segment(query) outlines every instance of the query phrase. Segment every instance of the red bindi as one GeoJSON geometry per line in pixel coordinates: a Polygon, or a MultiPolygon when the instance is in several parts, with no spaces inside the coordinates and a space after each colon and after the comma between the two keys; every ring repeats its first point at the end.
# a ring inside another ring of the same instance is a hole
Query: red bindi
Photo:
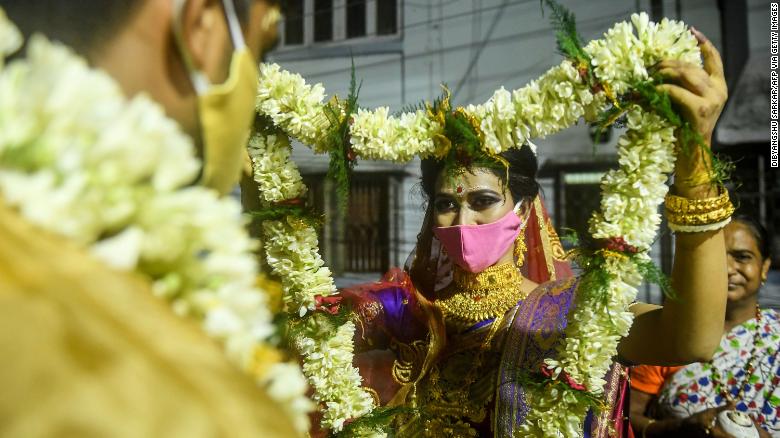
{"type": "Polygon", "coordinates": [[[461,186],[457,186],[456,191],[458,194],[462,193],[463,189],[463,187],[461,186]]]}

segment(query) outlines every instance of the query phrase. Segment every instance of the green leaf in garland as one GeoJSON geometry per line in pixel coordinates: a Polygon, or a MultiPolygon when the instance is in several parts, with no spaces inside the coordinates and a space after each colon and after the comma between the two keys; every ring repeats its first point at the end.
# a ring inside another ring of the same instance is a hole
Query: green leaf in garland
{"type": "Polygon", "coordinates": [[[551,25],[555,31],[558,50],[565,57],[572,60],[576,60],[579,64],[589,65],[590,56],[583,50],[583,41],[577,31],[575,15],[566,8],[554,0],[540,0],[551,10],[551,25]]]}
{"type": "Polygon", "coordinates": [[[346,424],[344,428],[341,432],[331,435],[332,438],[346,438],[358,436],[370,436],[370,431],[382,431],[387,430],[395,417],[399,415],[415,414],[416,410],[405,407],[380,407],[375,409],[370,413],[360,417],[346,424]]]}
{"type": "Polygon", "coordinates": [[[326,115],[330,123],[331,128],[326,135],[326,142],[329,146],[330,160],[326,177],[334,182],[336,190],[338,207],[343,211],[347,209],[350,189],[351,175],[356,160],[350,144],[349,128],[352,116],[358,110],[358,98],[360,87],[357,83],[356,78],[354,60],[351,67],[351,77],[349,94],[344,102],[334,98],[326,107],[326,115]]]}
{"type": "Polygon", "coordinates": [[[672,106],[672,102],[667,93],[658,91],[656,87],[657,84],[651,81],[644,81],[631,84],[631,88],[635,95],[635,100],[638,100],[645,108],[654,112],[664,118],[677,127],[681,127],[684,123],[672,106]]]}
{"type": "Polygon", "coordinates": [[[447,83],[441,83],[442,92],[431,104],[423,100],[413,104],[409,104],[405,106],[399,111],[393,114],[397,117],[404,113],[411,113],[419,111],[430,111],[435,114],[446,105],[449,109],[449,100],[450,92],[447,83]]]}
{"type": "Polygon", "coordinates": [[[696,153],[695,149],[691,149],[691,145],[696,145],[698,150],[709,155],[713,166],[709,169],[711,174],[711,180],[713,184],[723,185],[729,178],[734,169],[734,164],[729,160],[715,155],[700,133],[692,128],[690,124],[679,116],[668,94],[655,88],[658,84],[663,82],[663,78],[656,77],[652,80],[637,82],[630,85],[634,95],[633,99],[646,109],[654,112],[668,121],[674,126],[678,128],[677,134],[682,145],[681,153],[688,155],[696,153]]]}
{"type": "Polygon", "coordinates": [[[653,261],[635,258],[635,262],[638,269],[645,281],[651,284],[657,284],[665,296],[670,299],[676,300],[678,297],[673,288],[670,280],[653,261]]]}
{"type": "Polygon", "coordinates": [[[293,217],[301,219],[309,225],[315,228],[319,228],[322,224],[324,220],[322,214],[318,213],[314,208],[306,206],[302,203],[295,202],[286,204],[279,203],[257,210],[247,212],[252,218],[261,222],[268,221],[276,221],[285,219],[287,217],[293,217]]]}
{"type": "MultiPolygon", "coordinates": [[[[573,230],[564,235],[564,239],[570,242],[576,242],[577,249],[569,253],[574,262],[587,272],[580,281],[580,290],[591,290],[595,297],[602,301],[607,299],[606,292],[612,279],[605,269],[606,259],[604,251],[606,241],[602,240],[595,240],[589,235],[580,236],[573,230]]],[[[671,299],[677,299],[677,295],[672,287],[670,279],[650,260],[644,260],[636,250],[626,246],[625,250],[615,249],[610,249],[611,252],[627,257],[634,263],[643,279],[648,283],[658,285],[665,296],[671,299]]]]}

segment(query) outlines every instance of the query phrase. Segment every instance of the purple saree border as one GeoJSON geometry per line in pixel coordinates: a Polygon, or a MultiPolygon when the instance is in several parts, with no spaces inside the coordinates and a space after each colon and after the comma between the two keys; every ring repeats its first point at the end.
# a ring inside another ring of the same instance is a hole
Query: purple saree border
{"type": "Polygon", "coordinates": [[[547,357],[553,357],[554,349],[566,326],[567,317],[577,283],[573,278],[561,281],[548,283],[539,287],[523,302],[519,305],[507,334],[498,375],[494,429],[496,437],[511,437],[524,422],[529,409],[521,382],[525,373],[537,371],[532,368],[540,365],[540,361],[547,357]]]}

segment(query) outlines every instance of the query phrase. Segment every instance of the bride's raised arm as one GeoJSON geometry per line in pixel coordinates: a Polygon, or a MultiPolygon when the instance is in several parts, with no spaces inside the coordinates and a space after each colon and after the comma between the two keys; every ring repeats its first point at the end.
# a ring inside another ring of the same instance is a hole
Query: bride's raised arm
{"type": "MultiPolygon", "coordinates": [[[[678,138],[678,156],[675,173],[675,182],[666,200],[665,207],[670,226],[676,232],[674,261],[671,282],[678,297],[667,300],[663,308],[641,303],[631,306],[636,318],[629,334],[620,344],[618,351],[622,358],[634,363],[657,364],[685,363],[709,360],[719,344],[723,329],[727,289],[727,260],[722,229],[733,209],[723,188],[712,182],[712,164],[710,151],[692,142],[686,145],[678,138]]],[[[698,40],[704,63],[703,68],[679,61],[662,61],[657,70],[667,78],[667,83],[659,86],[667,92],[683,116],[709,147],[715,124],[726,101],[727,91],[720,55],[709,40],[698,31],[692,30],[698,40]]]]}

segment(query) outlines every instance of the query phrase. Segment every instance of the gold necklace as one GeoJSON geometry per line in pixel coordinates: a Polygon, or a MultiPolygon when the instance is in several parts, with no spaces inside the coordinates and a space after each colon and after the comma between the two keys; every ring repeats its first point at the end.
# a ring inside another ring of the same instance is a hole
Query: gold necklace
{"type": "Polygon", "coordinates": [[[467,328],[476,323],[502,315],[516,304],[521,299],[526,297],[520,289],[523,278],[513,263],[507,263],[489,267],[476,274],[466,271],[455,265],[452,284],[439,293],[436,303],[442,311],[446,321],[460,328],[467,328]]]}

